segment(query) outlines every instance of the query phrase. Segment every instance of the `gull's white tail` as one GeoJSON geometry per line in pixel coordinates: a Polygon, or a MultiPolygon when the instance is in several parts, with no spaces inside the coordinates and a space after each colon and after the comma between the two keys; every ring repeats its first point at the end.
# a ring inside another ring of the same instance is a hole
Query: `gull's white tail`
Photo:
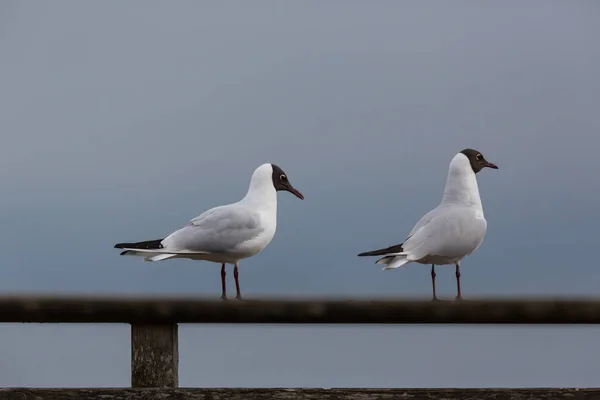
{"type": "Polygon", "coordinates": [[[145,261],[153,262],[154,261],[160,261],[168,259],[176,256],[176,254],[159,254],[161,255],[149,256],[144,258],[145,261]]]}
{"type": "Polygon", "coordinates": [[[125,250],[119,254],[121,255],[128,256],[135,256],[144,257],[144,261],[159,261],[168,259],[176,256],[176,254],[167,253],[161,243],[163,239],[156,240],[153,240],[141,242],[129,243],[120,243],[114,246],[118,248],[125,250]]]}
{"type": "Polygon", "coordinates": [[[362,253],[358,254],[359,257],[368,256],[384,256],[377,260],[376,264],[385,264],[384,270],[395,269],[403,265],[412,261],[408,259],[408,255],[404,251],[402,242],[401,244],[392,246],[386,248],[362,253]]]}
{"type": "Polygon", "coordinates": [[[407,255],[403,254],[398,254],[396,255],[388,255],[376,261],[376,264],[381,264],[385,265],[383,270],[395,269],[400,267],[412,261],[407,258],[407,255]]]}
{"type": "Polygon", "coordinates": [[[164,253],[159,250],[144,250],[132,249],[128,249],[124,251],[119,255],[128,256],[132,256],[143,257],[145,261],[160,261],[168,259],[176,256],[178,254],[164,253]]]}

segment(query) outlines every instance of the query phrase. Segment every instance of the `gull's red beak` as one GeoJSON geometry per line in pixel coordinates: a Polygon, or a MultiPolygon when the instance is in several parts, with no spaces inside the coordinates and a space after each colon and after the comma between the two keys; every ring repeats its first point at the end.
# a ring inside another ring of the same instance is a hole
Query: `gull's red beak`
{"type": "Polygon", "coordinates": [[[302,200],[304,200],[304,197],[301,192],[294,188],[293,186],[289,185],[290,186],[286,188],[287,191],[291,193],[297,197],[302,200]]]}
{"type": "Polygon", "coordinates": [[[498,169],[498,166],[492,163],[488,162],[485,166],[489,168],[496,169],[498,169]]]}

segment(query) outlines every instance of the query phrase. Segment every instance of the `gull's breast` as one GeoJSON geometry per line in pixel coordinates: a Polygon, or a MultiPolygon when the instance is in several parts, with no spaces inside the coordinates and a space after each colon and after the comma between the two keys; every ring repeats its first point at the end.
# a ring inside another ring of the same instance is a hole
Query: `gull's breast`
{"type": "Polygon", "coordinates": [[[273,239],[276,229],[276,219],[269,213],[263,213],[261,216],[261,228],[255,236],[237,245],[234,252],[244,256],[244,258],[253,256],[262,251],[273,239]]]}

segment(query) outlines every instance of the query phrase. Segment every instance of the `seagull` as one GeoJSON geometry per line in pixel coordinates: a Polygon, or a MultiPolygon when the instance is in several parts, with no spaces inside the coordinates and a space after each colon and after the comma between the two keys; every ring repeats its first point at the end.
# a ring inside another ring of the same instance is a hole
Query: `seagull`
{"type": "Polygon", "coordinates": [[[248,191],[244,198],[235,203],[220,206],[210,209],[191,220],[187,225],[162,239],[131,243],[119,243],[113,247],[125,250],[120,255],[144,257],[145,261],[160,261],[175,258],[184,258],[221,263],[222,300],[227,300],[225,277],[225,264],[234,264],[234,275],[236,286],[236,299],[241,300],[238,267],[241,260],[255,255],[262,251],[272,240],[276,231],[277,203],[277,191],[288,191],[300,199],[304,199],[302,193],[292,186],[287,175],[279,166],[267,162],[257,168],[252,175],[248,191]]]}
{"type": "Polygon", "coordinates": [[[473,253],[482,243],[486,233],[487,225],[484,215],[476,177],[476,174],[484,168],[499,169],[496,165],[487,161],[480,151],[468,148],[456,154],[450,164],[443,198],[438,206],[424,215],[412,229],[403,243],[381,249],[358,254],[359,257],[368,256],[383,256],[375,263],[385,265],[384,270],[395,269],[411,262],[432,265],[431,271],[433,294],[433,301],[437,301],[435,281],[435,265],[456,265],[457,295],[455,300],[462,300],[460,284],[460,263],[463,258],[473,253]]]}

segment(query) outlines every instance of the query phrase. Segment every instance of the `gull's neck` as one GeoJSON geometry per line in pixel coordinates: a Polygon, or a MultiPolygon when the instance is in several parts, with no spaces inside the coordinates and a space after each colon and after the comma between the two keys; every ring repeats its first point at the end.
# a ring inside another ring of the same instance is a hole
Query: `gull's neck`
{"type": "Polygon", "coordinates": [[[277,193],[273,185],[270,175],[268,177],[258,176],[253,176],[250,183],[246,196],[239,202],[247,204],[257,209],[267,211],[276,212],[277,208],[277,193]]]}
{"type": "Polygon", "coordinates": [[[478,188],[477,179],[468,159],[464,154],[458,153],[451,161],[449,169],[445,188],[443,198],[440,205],[454,205],[469,206],[477,208],[483,212],[482,204],[478,188]]]}

